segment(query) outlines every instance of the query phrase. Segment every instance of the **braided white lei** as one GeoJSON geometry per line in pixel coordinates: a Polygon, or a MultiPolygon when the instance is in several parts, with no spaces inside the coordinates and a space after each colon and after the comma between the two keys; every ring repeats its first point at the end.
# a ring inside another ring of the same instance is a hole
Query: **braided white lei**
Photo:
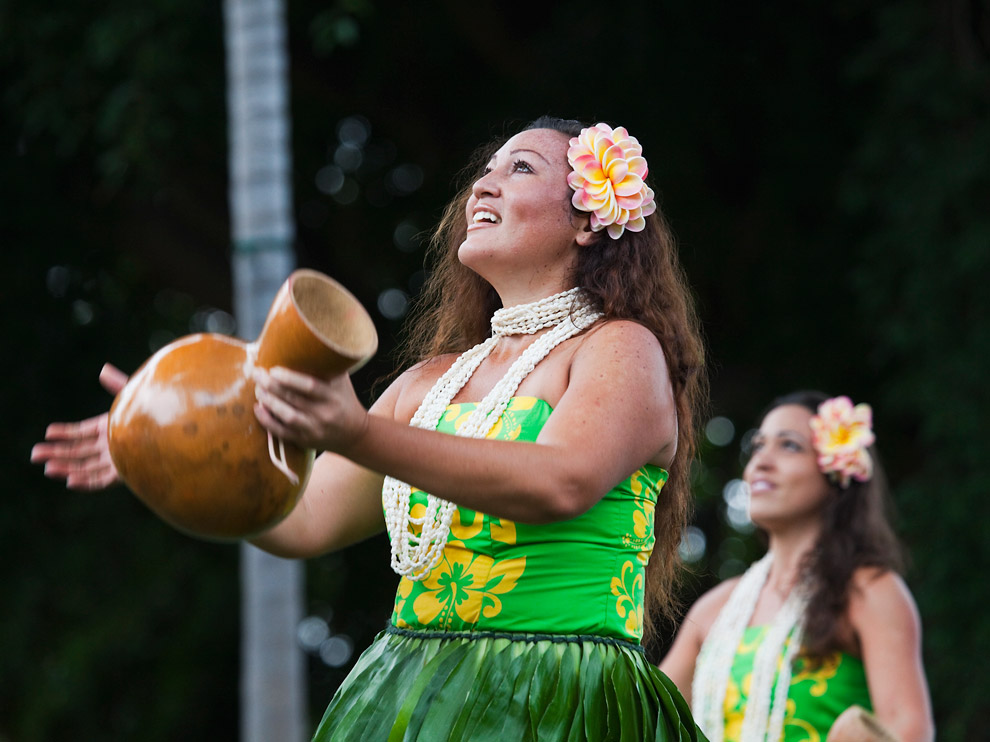
{"type": "MultiPolygon", "coordinates": [[[[427,394],[410,422],[411,426],[434,430],[448,405],[494,348],[500,337],[515,334],[533,334],[548,327],[553,328],[528,347],[458,429],[456,435],[483,439],[499,420],[521,382],[549,352],[565,340],[579,333],[603,316],[588,303],[578,287],[535,302],[497,310],[492,317],[492,336],[462,354],[438,380],[427,394]]],[[[412,580],[421,580],[437,565],[443,553],[456,505],[428,494],[425,514],[414,518],[410,511],[411,485],[386,476],[382,495],[386,524],[391,543],[391,564],[395,572],[412,580]],[[412,526],[422,526],[418,536],[412,526]]]]}
{"type": "MultiPolygon", "coordinates": [[[[692,711],[696,721],[711,742],[722,742],[724,735],[724,704],[733,662],[772,564],[773,554],[769,551],[763,558],[751,566],[742,577],[710,629],[698,657],[692,687],[692,711]]],[[[800,623],[807,605],[807,599],[800,585],[794,588],[775,616],[756,654],[740,738],[741,742],[778,742],[782,737],[787,695],[791,679],[792,663],[801,646],[802,632],[800,623]],[[790,640],[781,661],[781,652],[790,635],[790,640]]]]}

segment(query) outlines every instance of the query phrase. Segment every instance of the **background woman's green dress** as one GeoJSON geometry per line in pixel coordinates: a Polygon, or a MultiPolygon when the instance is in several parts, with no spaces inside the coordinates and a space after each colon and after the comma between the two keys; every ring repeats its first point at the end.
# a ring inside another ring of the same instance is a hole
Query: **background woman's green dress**
{"type": "MultiPolygon", "coordinates": [[[[824,742],[834,721],[849,706],[857,704],[868,710],[872,710],[864,667],[859,659],[845,653],[835,652],[813,663],[801,655],[796,659],[789,687],[782,741],[787,742],[824,742]]],[[[733,663],[725,701],[725,727],[724,742],[739,742],[756,652],[765,637],[768,626],[762,625],[747,627],[733,663]]]]}
{"type": "MultiPolygon", "coordinates": [[[[447,740],[695,740],[701,737],[676,687],[645,658],[641,648],[645,570],[654,544],[653,513],[667,473],[648,464],[620,483],[585,514],[567,521],[542,525],[516,523],[465,508],[457,509],[441,562],[422,581],[400,580],[390,625],[365,652],[330,703],[314,740],[418,740],[436,742],[447,740]]],[[[535,441],[553,408],[533,397],[516,397],[488,437],[501,440],[535,441]]],[[[474,404],[449,405],[436,429],[453,434],[474,408],[474,404]]],[[[425,508],[425,496],[414,489],[410,504],[413,515],[425,508]]]]}

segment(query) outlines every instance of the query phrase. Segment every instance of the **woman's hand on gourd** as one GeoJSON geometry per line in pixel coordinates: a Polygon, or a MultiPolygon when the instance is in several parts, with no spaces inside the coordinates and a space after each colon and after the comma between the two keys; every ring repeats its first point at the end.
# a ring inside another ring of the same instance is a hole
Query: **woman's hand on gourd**
{"type": "Polygon", "coordinates": [[[256,397],[255,414],[261,424],[274,435],[307,448],[345,453],[348,446],[362,434],[367,424],[367,412],[358,400],[347,373],[323,380],[281,367],[275,367],[267,371],[260,368],[255,370],[256,397]]]}
{"type": "MultiPolygon", "coordinates": [[[[119,481],[120,477],[110,457],[108,435],[108,412],[81,421],[65,423],[60,422],[49,424],[45,434],[45,442],[36,444],[32,449],[30,458],[33,463],[44,464],[44,475],[54,479],[64,479],[67,487],[71,489],[91,491],[103,489],[119,481]]],[[[129,377],[111,364],[105,364],[100,373],[100,381],[106,390],[115,395],[121,390],[129,377]]]]}
{"type": "Polygon", "coordinates": [[[827,742],[897,742],[897,737],[873,715],[858,705],[852,705],[842,712],[833,724],[827,736],[827,742]]]}

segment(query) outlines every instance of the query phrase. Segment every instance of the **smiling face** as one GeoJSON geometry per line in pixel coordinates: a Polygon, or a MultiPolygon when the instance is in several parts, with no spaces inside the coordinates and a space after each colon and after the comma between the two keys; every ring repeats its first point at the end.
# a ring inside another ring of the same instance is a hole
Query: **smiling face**
{"type": "Polygon", "coordinates": [[[505,302],[528,301],[567,289],[578,247],[595,238],[588,228],[588,218],[574,213],[570,204],[572,191],[565,180],[571,169],[566,159],[568,136],[546,128],[520,132],[507,141],[492,157],[483,176],[474,183],[466,208],[467,234],[457,253],[461,262],[493,284],[505,302]]]}
{"type": "Polygon", "coordinates": [[[819,523],[824,505],[832,491],[826,478],[819,470],[816,452],[812,446],[811,411],[801,405],[787,404],[775,408],[767,414],[752,441],[752,455],[744,471],[744,479],[750,487],[750,515],[754,523],[769,531],[799,525],[819,523]]]}

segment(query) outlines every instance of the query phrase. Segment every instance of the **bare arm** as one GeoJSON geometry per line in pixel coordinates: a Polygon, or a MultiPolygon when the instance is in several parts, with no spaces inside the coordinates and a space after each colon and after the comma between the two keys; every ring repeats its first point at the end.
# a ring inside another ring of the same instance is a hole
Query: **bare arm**
{"type": "Polygon", "coordinates": [[[384,528],[381,494],[383,477],[334,454],[324,452],[316,460],[306,489],[298,504],[284,520],[274,527],[250,540],[254,545],[278,556],[289,558],[309,558],[340,549],[381,532],[384,528]]]}
{"type": "Polygon", "coordinates": [[[391,417],[364,413],[344,375],[325,382],[277,368],[258,379],[260,404],[256,412],[261,423],[278,435],[311,447],[333,451],[370,470],[385,472],[433,494],[464,506],[523,522],[545,522],[572,517],[587,510],[608,490],[647,461],[672,453],[676,434],[675,408],[662,350],[651,332],[630,321],[607,324],[585,338],[571,361],[567,387],[535,443],[466,439],[415,428],[391,417]]]}
{"type": "Polygon", "coordinates": [[[900,577],[890,571],[877,576],[876,570],[860,569],[854,576],[848,615],[859,640],[874,712],[879,721],[893,732],[900,742],[932,742],[934,733],[929,693],[921,655],[921,627],[917,609],[909,590],[900,577]]]}
{"type": "Polygon", "coordinates": [[[689,705],[692,701],[692,686],[696,663],[703,643],[710,629],[738,580],[733,579],[722,583],[706,593],[692,606],[681,625],[670,649],[659,664],[659,669],[673,681],[689,705]]]}
{"type": "MultiPolygon", "coordinates": [[[[318,456],[299,503],[283,521],[250,541],[255,545],[278,556],[289,558],[306,558],[337,550],[381,532],[385,528],[381,497],[384,476],[333,453],[325,452],[318,456]]],[[[369,416],[390,418],[394,413],[394,404],[397,393],[394,383],[371,408],[369,416]]]]}

